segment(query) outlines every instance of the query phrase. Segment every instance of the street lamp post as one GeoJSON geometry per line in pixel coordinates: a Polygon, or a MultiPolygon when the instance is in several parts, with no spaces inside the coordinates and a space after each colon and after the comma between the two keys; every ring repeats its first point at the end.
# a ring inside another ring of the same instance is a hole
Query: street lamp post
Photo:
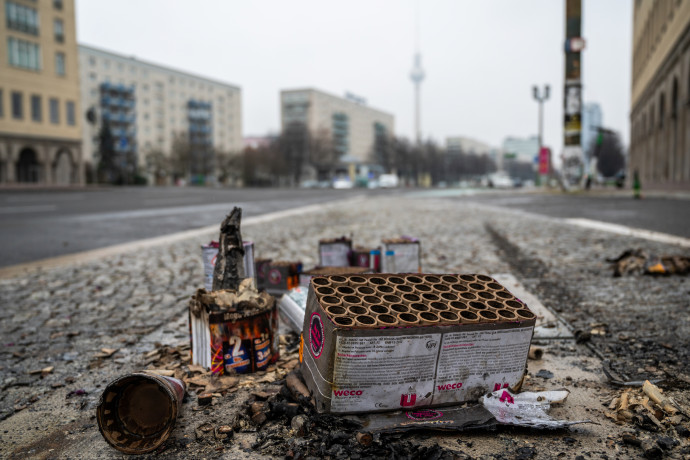
{"type": "MultiPolygon", "coordinates": [[[[550,91],[550,87],[547,83],[544,87],[541,93],[537,85],[533,85],[533,97],[539,104],[538,137],[539,151],[539,155],[541,154],[541,150],[543,146],[543,103],[549,99],[550,91]]],[[[539,181],[540,177],[539,171],[537,171],[537,185],[539,185],[539,181]]]]}

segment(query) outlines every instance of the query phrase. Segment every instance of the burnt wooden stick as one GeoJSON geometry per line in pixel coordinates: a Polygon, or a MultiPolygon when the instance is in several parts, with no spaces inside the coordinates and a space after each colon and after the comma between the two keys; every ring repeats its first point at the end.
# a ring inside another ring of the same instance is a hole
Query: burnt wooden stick
{"type": "Polygon", "coordinates": [[[240,228],[242,209],[235,206],[232,211],[221,224],[219,239],[219,250],[214,269],[212,290],[217,290],[226,289],[237,290],[241,281],[245,278],[244,263],[244,251],[240,228]]]}

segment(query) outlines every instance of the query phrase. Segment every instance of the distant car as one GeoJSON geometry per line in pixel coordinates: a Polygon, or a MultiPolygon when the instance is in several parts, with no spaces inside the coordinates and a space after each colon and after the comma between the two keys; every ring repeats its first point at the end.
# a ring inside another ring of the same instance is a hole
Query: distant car
{"type": "Polygon", "coordinates": [[[488,179],[488,183],[489,187],[498,188],[513,188],[513,182],[508,174],[502,173],[495,173],[489,175],[488,179]]]}
{"type": "Polygon", "coordinates": [[[349,178],[342,177],[338,177],[333,180],[333,188],[336,189],[349,189],[353,188],[353,185],[352,180],[351,182],[349,178]]]}
{"type": "Polygon", "coordinates": [[[381,174],[378,180],[378,184],[380,188],[397,188],[399,185],[399,180],[397,175],[393,174],[381,174]]]}

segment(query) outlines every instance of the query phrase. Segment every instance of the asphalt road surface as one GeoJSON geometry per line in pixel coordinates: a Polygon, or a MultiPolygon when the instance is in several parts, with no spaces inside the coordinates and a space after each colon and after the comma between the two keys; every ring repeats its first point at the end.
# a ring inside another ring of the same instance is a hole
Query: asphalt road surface
{"type": "Polygon", "coordinates": [[[8,266],[158,236],[220,223],[233,206],[241,206],[246,217],[307,205],[365,195],[372,198],[390,193],[404,193],[411,197],[442,197],[465,200],[556,217],[579,217],[619,224],[690,238],[690,200],[653,198],[634,200],[628,196],[572,195],[527,193],[517,190],[481,192],[449,189],[417,190],[374,190],[230,189],[172,188],[124,188],[53,191],[0,191],[0,267],[8,266]]]}

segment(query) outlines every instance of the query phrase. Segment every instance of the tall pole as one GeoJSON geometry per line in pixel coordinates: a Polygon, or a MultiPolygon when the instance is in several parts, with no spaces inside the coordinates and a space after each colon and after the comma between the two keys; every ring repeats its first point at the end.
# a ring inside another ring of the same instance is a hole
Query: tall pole
{"type": "Polygon", "coordinates": [[[415,91],[415,133],[417,145],[420,145],[422,137],[421,130],[421,102],[420,98],[421,88],[421,84],[425,77],[425,73],[421,65],[421,57],[419,41],[419,0],[416,4],[415,27],[415,48],[414,62],[410,77],[414,85],[415,91]]]}
{"type": "Polygon", "coordinates": [[[566,181],[572,184],[578,183],[583,179],[584,167],[583,151],[581,143],[582,95],[581,72],[582,74],[581,52],[585,46],[584,40],[581,36],[582,0],[565,0],[565,70],[564,93],[564,132],[563,171],[566,181]]]}

